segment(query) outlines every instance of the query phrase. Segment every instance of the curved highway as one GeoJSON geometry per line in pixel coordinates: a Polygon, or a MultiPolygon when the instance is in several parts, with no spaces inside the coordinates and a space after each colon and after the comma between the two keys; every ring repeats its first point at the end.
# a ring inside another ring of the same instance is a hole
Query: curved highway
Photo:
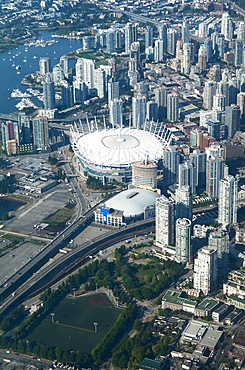
{"type": "MultiPolygon", "coordinates": [[[[10,285],[14,287],[17,281],[19,288],[16,288],[15,295],[11,295],[7,297],[0,308],[0,316],[8,309],[14,305],[19,304],[29,294],[36,294],[48,286],[59,280],[79,265],[85,258],[101,249],[103,249],[112,245],[121,240],[127,239],[132,236],[148,232],[152,230],[155,222],[155,218],[151,218],[134,223],[120,229],[114,230],[99,236],[88,242],[84,243],[79,247],[78,247],[44,268],[40,271],[33,274],[32,268],[29,264],[22,268],[27,270],[25,274],[29,273],[29,279],[25,278],[25,282],[20,286],[20,279],[17,274],[15,278],[16,280],[10,285]]],[[[78,220],[69,228],[74,228],[73,232],[79,228],[82,221],[83,226],[92,220],[90,213],[92,210],[88,211],[89,215],[84,221],[78,220]]],[[[54,242],[58,249],[60,248],[59,240],[64,237],[60,236],[50,243],[52,246],[52,251],[54,251],[54,242]]],[[[66,230],[63,235],[71,231],[66,230]]],[[[34,266],[37,267],[37,261],[34,266]]],[[[50,244],[47,248],[51,248],[50,244]]],[[[32,259],[30,263],[34,262],[32,259]]]]}

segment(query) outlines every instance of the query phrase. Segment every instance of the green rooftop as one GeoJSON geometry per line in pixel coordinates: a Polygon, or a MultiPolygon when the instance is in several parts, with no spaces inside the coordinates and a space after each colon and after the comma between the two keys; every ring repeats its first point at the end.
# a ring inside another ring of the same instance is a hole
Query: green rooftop
{"type": "Polygon", "coordinates": [[[165,294],[162,299],[162,300],[173,304],[190,305],[195,307],[197,303],[198,302],[185,298],[181,297],[182,291],[175,289],[169,289],[165,294]]]}
{"type": "Polygon", "coordinates": [[[144,358],[140,365],[139,364],[139,369],[148,370],[164,370],[164,366],[165,367],[163,362],[147,358],[144,358]]]}
{"type": "Polygon", "coordinates": [[[205,298],[204,300],[197,305],[196,309],[204,311],[209,310],[209,311],[213,309],[215,306],[219,304],[219,301],[215,300],[217,299],[209,298],[205,298]]]}

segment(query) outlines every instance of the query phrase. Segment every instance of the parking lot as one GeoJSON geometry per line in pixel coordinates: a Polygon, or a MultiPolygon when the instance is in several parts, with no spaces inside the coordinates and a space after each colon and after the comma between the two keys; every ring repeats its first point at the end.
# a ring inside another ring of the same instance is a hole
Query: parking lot
{"type": "Polygon", "coordinates": [[[40,245],[30,242],[26,242],[13,249],[9,249],[6,254],[2,255],[1,259],[0,280],[3,285],[5,283],[4,282],[10,275],[14,273],[25,264],[38,253],[43,247],[44,246],[40,245]]]}
{"type": "Polygon", "coordinates": [[[33,226],[42,222],[46,217],[55,212],[59,209],[63,207],[72,199],[72,195],[68,190],[67,186],[58,185],[54,191],[45,195],[41,198],[37,200],[29,207],[24,211],[17,215],[12,219],[5,222],[5,228],[14,231],[19,231],[32,234],[37,232],[36,231],[33,226]]]}

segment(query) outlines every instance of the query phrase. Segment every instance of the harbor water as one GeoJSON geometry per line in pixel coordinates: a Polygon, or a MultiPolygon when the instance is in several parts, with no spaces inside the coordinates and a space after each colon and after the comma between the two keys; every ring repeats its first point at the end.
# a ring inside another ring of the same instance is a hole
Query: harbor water
{"type": "MultiPolygon", "coordinates": [[[[22,93],[27,92],[28,86],[22,85],[21,82],[25,76],[35,72],[39,70],[39,61],[40,57],[50,57],[52,69],[58,62],[61,56],[81,48],[81,41],[65,38],[52,37],[52,32],[48,31],[39,32],[38,42],[31,45],[30,46],[22,45],[11,50],[0,53],[0,71],[1,75],[0,94],[0,114],[10,114],[17,111],[16,105],[20,102],[21,98],[15,97],[11,97],[12,90],[19,89],[22,93]]],[[[36,97],[31,96],[30,99],[37,107],[42,107],[43,103],[36,97]]],[[[71,67],[75,64],[74,60],[69,62],[71,67]]]]}

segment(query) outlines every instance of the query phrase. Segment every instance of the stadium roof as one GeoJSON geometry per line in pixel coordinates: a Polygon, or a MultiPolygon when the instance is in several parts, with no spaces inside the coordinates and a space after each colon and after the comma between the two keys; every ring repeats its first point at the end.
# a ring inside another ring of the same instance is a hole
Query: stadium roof
{"type": "Polygon", "coordinates": [[[124,217],[128,217],[143,214],[145,207],[155,202],[155,201],[159,196],[158,194],[148,190],[143,189],[133,188],[134,189],[129,189],[121,192],[105,202],[105,206],[116,210],[120,210],[124,212],[124,217]]]}
{"type": "Polygon", "coordinates": [[[113,129],[89,132],[79,136],[76,140],[76,151],[83,161],[89,164],[104,168],[121,168],[130,167],[132,163],[145,160],[147,158],[154,161],[158,161],[162,158],[164,145],[164,142],[162,138],[148,131],[131,128],[113,129]]]}

